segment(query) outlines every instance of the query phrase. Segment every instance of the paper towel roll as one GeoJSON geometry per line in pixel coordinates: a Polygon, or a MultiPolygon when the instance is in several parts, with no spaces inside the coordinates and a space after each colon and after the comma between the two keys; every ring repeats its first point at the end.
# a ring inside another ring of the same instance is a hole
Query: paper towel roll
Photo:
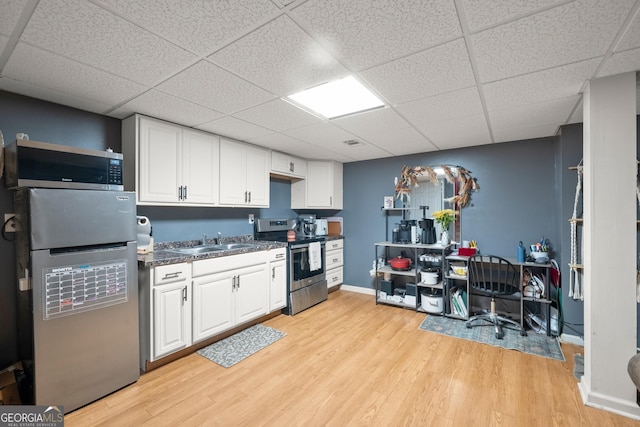
{"type": "Polygon", "coordinates": [[[145,216],[137,216],[137,234],[143,234],[150,235],[151,233],[151,225],[149,219],[145,216]]]}

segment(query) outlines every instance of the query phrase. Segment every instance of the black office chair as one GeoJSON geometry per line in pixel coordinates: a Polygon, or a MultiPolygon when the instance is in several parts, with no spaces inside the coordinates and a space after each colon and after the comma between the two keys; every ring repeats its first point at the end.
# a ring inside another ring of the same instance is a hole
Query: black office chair
{"type": "Polygon", "coordinates": [[[497,313],[495,309],[496,298],[516,301],[520,301],[520,276],[518,270],[507,260],[497,256],[475,254],[468,261],[468,271],[471,294],[491,297],[491,312],[473,316],[466,321],[467,328],[488,325],[483,323],[472,324],[479,320],[483,320],[495,326],[496,339],[501,339],[505,336],[502,328],[503,324],[513,325],[523,336],[527,336],[526,332],[518,322],[497,313]]]}

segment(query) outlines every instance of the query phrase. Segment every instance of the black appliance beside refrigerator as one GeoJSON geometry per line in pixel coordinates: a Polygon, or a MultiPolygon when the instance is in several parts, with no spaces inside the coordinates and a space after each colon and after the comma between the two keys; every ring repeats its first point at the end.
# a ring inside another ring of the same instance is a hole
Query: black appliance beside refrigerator
{"type": "Polygon", "coordinates": [[[31,395],[27,403],[39,405],[61,405],[67,413],[136,381],[139,377],[139,354],[136,223],[135,192],[38,188],[18,188],[13,196],[17,217],[16,249],[18,280],[20,356],[25,366],[31,395]]]}

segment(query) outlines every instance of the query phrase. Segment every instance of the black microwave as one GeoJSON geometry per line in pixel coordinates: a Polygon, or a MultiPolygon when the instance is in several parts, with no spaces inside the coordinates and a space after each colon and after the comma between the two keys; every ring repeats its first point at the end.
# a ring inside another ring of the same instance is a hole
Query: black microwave
{"type": "Polygon", "coordinates": [[[100,151],[22,139],[18,139],[13,143],[5,147],[5,180],[7,188],[34,187],[123,191],[123,154],[109,151],[100,151]]]}

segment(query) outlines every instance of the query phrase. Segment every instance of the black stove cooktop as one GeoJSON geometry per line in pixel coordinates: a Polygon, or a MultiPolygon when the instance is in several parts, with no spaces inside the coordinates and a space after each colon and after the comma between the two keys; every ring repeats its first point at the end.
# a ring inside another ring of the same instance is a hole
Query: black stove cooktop
{"type": "Polygon", "coordinates": [[[318,241],[322,242],[326,240],[324,236],[310,236],[298,233],[296,229],[297,224],[295,219],[258,219],[254,224],[254,240],[286,242],[290,245],[309,243],[318,241]],[[297,233],[294,241],[288,241],[288,232],[292,230],[297,233]]]}

